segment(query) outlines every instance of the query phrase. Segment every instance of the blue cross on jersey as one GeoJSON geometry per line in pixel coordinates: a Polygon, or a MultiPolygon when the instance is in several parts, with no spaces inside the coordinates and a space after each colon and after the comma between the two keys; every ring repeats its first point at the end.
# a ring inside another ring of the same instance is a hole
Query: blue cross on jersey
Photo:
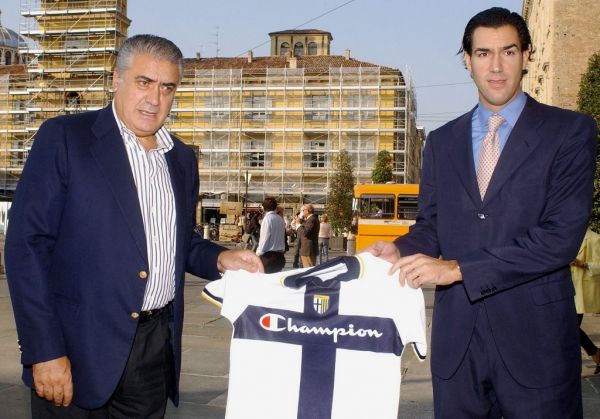
{"type": "Polygon", "coordinates": [[[392,319],[338,314],[340,282],[333,287],[325,289],[312,285],[307,285],[304,298],[304,313],[261,307],[249,306],[234,323],[234,339],[250,339],[291,344],[302,346],[301,374],[298,413],[297,419],[330,418],[331,414],[337,349],[343,349],[384,353],[392,353],[399,357],[402,352],[403,345],[392,319]],[[314,308],[315,300],[322,300],[322,296],[329,297],[329,309],[321,315],[314,308]]]}
{"type": "Polygon", "coordinates": [[[424,326],[424,307],[421,290],[404,289],[382,274],[389,267],[363,255],[359,258],[333,260],[324,265],[283,278],[279,275],[227,273],[224,278],[208,285],[203,294],[210,301],[223,303],[222,313],[233,322],[233,331],[227,417],[269,417],[267,411],[274,411],[273,418],[292,417],[302,419],[342,417],[366,417],[358,412],[368,413],[368,417],[396,417],[399,398],[400,374],[400,356],[404,348],[403,342],[418,342],[417,355],[423,357],[426,350],[424,326]],[[368,260],[369,271],[378,274],[376,279],[365,276],[364,258],[368,260]]]}

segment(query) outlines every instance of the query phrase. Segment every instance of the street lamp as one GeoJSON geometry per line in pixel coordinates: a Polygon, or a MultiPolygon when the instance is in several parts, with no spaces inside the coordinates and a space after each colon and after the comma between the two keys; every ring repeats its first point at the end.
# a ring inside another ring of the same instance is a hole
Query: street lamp
{"type": "Polygon", "coordinates": [[[245,186],[244,205],[243,203],[244,210],[244,214],[245,220],[247,217],[247,213],[248,193],[248,188],[249,184],[252,174],[248,174],[248,170],[247,169],[244,176],[245,182],[245,186]]]}

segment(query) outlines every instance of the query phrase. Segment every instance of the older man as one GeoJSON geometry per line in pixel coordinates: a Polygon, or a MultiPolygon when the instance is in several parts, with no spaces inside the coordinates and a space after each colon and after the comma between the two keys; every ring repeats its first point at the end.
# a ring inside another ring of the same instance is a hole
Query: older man
{"type": "Polygon", "coordinates": [[[113,79],[114,101],[102,110],[50,119],[40,127],[15,195],[6,242],[6,269],[22,352],[23,380],[32,390],[32,417],[124,417],[154,418],[163,416],[169,395],[177,405],[183,314],[183,288],[185,271],[213,280],[224,269],[263,270],[259,258],[250,251],[228,251],[192,233],[198,194],[197,163],[193,151],[171,136],[163,126],[182,76],[183,60],[181,52],[170,40],[150,35],[138,35],[127,40],[120,50],[113,79]]]}
{"type": "Polygon", "coordinates": [[[318,238],[320,226],[318,218],[314,213],[314,208],[312,204],[305,204],[302,208],[302,214],[304,219],[302,235],[303,234],[301,242],[302,246],[300,250],[300,255],[303,267],[308,267],[315,266],[318,252],[319,252],[318,243],[318,238]]]}

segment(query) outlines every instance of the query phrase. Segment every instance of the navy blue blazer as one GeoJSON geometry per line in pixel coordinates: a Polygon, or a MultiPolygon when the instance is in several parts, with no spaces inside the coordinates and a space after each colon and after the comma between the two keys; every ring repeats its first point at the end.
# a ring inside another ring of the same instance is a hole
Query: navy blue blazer
{"type": "MultiPolygon", "coordinates": [[[[123,140],[110,105],[102,110],[54,118],[43,123],[38,132],[18,185],[11,209],[5,248],[6,270],[22,354],[23,380],[32,387],[31,365],[66,355],[71,360],[74,388],[74,404],[84,408],[96,408],[106,403],[116,387],[126,364],[138,322],[131,314],[141,310],[146,282],[139,273],[149,270],[143,222],[135,185],[123,140]]],[[[176,384],[170,396],[177,405],[183,317],[183,286],[185,271],[211,280],[219,276],[215,262],[223,248],[193,233],[198,195],[198,179],[197,160],[192,150],[174,137],[174,148],[166,154],[176,205],[176,288],[171,328],[176,371],[176,384]]]]}
{"type": "Polygon", "coordinates": [[[585,115],[541,104],[529,98],[503,150],[483,201],[480,197],[473,160],[471,128],[472,111],[434,131],[428,137],[424,153],[417,222],[406,235],[395,240],[402,256],[417,253],[458,260],[464,281],[437,287],[433,313],[431,362],[433,374],[445,379],[451,377],[463,359],[479,312],[486,312],[494,339],[500,354],[512,376],[522,385],[532,388],[551,386],[580,371],[581,365],[577,322],[569,264],[575,258],[587,227],[591,208],[597,132],[594,121],[585,115]]]}

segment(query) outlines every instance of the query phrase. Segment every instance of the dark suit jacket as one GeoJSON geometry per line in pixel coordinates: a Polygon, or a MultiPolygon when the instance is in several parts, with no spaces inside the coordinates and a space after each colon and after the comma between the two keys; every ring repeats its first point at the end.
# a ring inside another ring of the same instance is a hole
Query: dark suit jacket
{"type": "Polygon", "coordinates": [[[569,264],[576,256],[587,226],[591,205],[596,145],[596,125],[588,116],[540,104],[530,97],[503,150],[483,202],[479,194],[473,161],[471,129],[472,111],[432,132],[425,147],[417,222],[406,236],[397,239],[396,243],[403,256],[420,252],[435,257],[458,260],[464,281],[436,289],[432,331],[432,373],[448,379],[458,368],[469,343],[480,304],[484,304],[496,345],[510,373],[522,385],[535,388],[555,385],[571,374],[579,374],[581,363],[578,334],[569,264]]]}
{"type": "MultiPolygon", "coordinates": [[[[22,353],[23,379],[27,385],[32,386],[31,365],[65,355],[71,359],[74,387],[74,403],[83,408],[94,408],[103,405],[116,387],[128,357],[136,330],[138,320],[130,315],[141,310],[146,282],[140,276],[141,271],[149,272],[145,233],[135,185],[123,140],[109,105],[103,110],[49,119],[40,127],[20,180],[11,210],[5,250],[7,275],[22,353]]],[[[175,146],[166,155],[175,197],[177,226],[176,251],[176,291],[171,325],[177,384],[180,370],[184,275],[186,270],[204,278],[217,278],[216,259],[222,248],[192,233],[198,196],[198,175],[196,158],[192,150],[174,138],[175,146]]],[[[178,403],[178,384],[170,397],[178,403]]]]}
{"type": "Polygon", "coordinates": [[[307,218],[303,224],[304,229],[303,234],[302,242],[300,251],[301,256],[315,256],[319,254],[318,245],[318,237],[320,226],[318,218],[315,214],[313,214],[307,218]]]}

